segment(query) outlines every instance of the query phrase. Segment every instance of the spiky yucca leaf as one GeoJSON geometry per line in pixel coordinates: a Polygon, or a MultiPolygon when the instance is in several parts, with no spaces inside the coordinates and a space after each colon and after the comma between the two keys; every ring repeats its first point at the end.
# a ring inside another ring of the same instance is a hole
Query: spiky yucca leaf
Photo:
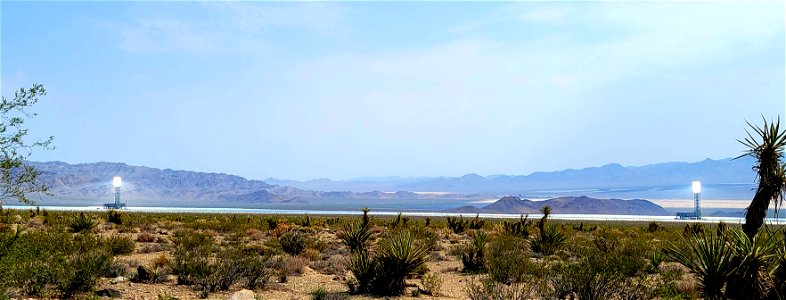
{"type": "Polygon", "coordinates": [[[664,249],[664,253],[668,258],[681,264],[687,268],[697,277],[704,297],[710,299],[721,298],[723,295],[722,290],[729,277],[735,270],[735,266],[733,260],[734,254],[731,248],[726,243],[723,237],[710,233],[701,233],[690,237],[684,241],[687,245],[687,249],[683,250],[676,245],[671,244],[664,249]]]}

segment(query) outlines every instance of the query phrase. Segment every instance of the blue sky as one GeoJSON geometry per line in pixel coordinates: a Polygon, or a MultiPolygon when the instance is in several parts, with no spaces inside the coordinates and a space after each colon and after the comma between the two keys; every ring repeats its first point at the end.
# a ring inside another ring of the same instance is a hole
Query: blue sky
{"type": "Polygon", "coordinates": [[[0,52],[2,95],[9,97],[16,88],[44,82],[49,93],[34,109],[40,116],[28,122],[33,136],[55,135],[56,150],[33,153],[32,160],[78,163],[108,161],[163,168],[229,173],[255,179],[271,177],[297,179],[324,178],[343,179],[364,176],[459,176],[465,174],[516,174],[596,166],[613,162],[628,165],[724,158],[739,155],[744,148],[735,140],[745,136],[745,122],[785,115],[784,56],[784,2],[182,2],[1,2],[0,52]]]}

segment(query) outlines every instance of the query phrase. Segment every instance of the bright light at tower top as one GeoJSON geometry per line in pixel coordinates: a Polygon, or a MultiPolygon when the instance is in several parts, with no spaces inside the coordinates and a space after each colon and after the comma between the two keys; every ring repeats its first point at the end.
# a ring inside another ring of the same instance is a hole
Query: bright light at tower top
{"type": "Polygon", "coordinates": [[[701,192],[701,182],[699,181],[693,181],[692,184],[692,190],[694,194],[702,193],[701,192]]]}
{"type": "Polygon", "coordinates": [[[121,177],[117,176],[115,176],[112,181],[113,187],[120,187],[121,185],[121,177]]]}

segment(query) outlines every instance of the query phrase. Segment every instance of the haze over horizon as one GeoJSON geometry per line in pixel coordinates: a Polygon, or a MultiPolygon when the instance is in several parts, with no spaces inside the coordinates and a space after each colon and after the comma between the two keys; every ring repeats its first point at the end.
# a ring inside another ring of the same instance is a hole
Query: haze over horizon
{"type": "Polygon", "coordinates": [[[517,2],[422,3],[369,2],[4,2],[0,2],[0,90],[7,99],[18,88],[43,82],[49,93],[32,109],[40,115],[28,123],[33,137],[54,135],[56,150],[35,152],[30,160],[81,163],[104,161],[162,168],[234,174],[253,179],[277,178],[301,180],[323,178],[459,176],[470,173],[524,175],[534,172],[592,167],[612,163],[634,166],[673,161],[691,162],[739,156],[745,148],[735,140],[745,138],[746,120],[758,125],[764,118],[786,117],[784,2],[517,2]]]}

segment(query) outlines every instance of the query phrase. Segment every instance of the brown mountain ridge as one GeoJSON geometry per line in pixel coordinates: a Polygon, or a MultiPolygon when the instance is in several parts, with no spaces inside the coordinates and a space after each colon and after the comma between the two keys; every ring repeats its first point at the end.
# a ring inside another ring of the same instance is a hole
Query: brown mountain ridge
{"type": "Polygon", "coordinates": [[[625,199],[598,199],[585,196],[576,196],[562,197],[539,201],[535,201],[512,196],[506,196],[491,204],[480,208],[472,206],[463,206],[458,208],[446,210],[445,212],[460,213],[490,213],[513,214],[532,214],[539,213],[541,208],[547,205],[551,207],[553,214],[602,214],[625,215],[670,215],[667,211],[660,206],[647,200],[639,199],[623,200],[625,199]]]}

